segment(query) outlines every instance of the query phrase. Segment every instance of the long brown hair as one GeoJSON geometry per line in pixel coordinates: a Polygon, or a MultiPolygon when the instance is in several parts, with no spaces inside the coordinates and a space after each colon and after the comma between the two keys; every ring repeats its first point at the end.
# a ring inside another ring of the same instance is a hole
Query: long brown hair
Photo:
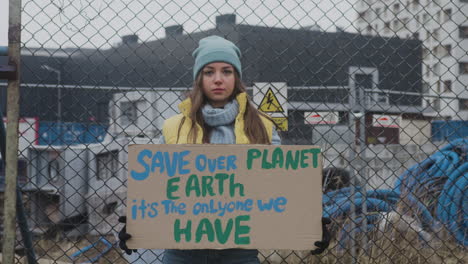
{"type": "MultiPolygon", "coordinates": [[[[202,86],[203,84],[203,76],[200,71],[194,82],[192,90],[188,93],[187,97],[190,98],[192,104],[191,107],[189,117],[192,121],[187,141],[191,143],[195,143],[199,132],[196,125],[197,123],[202,128],[203,136],[202,141],[204,144],[209,143],[210,127],[205,124],[202,113],[202,107],[209,102],[203,92],[202,86]]],[[[254,106],[249,96],[247,96],[247,105],[244,118],[244,131],[251,144],[271,144],[268,134],[260,116],[263,116],[271,120],[269,116],[257,110],[254,106]]],[[[235,84],[233,92],[229,100],[234,100],[238,94],[246,91],[245,85],[241,81],[237,71],[234,71],[235,77],[235,84]]],[[[184,116],[178,130],[177,141],[179,140],[180,132],[182,126],[186,120],[184,116]]]]}

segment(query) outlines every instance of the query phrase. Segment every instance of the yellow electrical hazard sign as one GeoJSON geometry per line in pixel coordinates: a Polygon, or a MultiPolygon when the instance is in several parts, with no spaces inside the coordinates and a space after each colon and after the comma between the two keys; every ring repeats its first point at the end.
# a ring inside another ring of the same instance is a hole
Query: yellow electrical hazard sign
{"type": "Polygon", "coordinates": [[[271,117],[273,121],[276,125],[278,130],[281,131],[288,131],[288,121],[286,117],[271,117]]]}
{"type": "Polygon", "coordinates": [[[259,105],[258,109],[263,112],[284,112],[284,110],[270,87],[259,105]]]}

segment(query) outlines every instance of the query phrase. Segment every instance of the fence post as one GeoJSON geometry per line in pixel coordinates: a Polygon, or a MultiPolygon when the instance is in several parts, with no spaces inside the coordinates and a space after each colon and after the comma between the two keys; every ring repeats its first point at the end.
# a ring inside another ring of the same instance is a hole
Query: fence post
{"type": "Polygon", "coordinates": [[[352,264],[357,263],[356,252],[356,240],[355,232],[356,224],[356,208],[355,203],[357,180],[357,176],[355,172],[355,167],[352,165],[355,164],[356,154],[356,121],[359,114],[356,110],[356,102],[357,94],[356,87],[350,84],[349,97],[348,105],[349,104],[348,120],[351,132],[352,137],[350,145],[351,145],[348,155],[348,166],[350,166],[350,178],[351,190],[349,198],[351,200],[350,215],[350,235],[349,233],[350,241],[350,254],[352,258],[352,264]]]}
{"type": "Polygon", "coordinates": [[[17,182],[18,142],[18,130],[19,108],[20,62],[20,47],[21,25],[21,0],[9,0],[9,14],[8,49],[9,65],[16,65],[16,71],[15,78],[8,81],[7,92],[7,113],[8,123],[7,130],[6,155],[5,160],[6,164],[4,202],[4,223],[3,246],[2,251],[3,255],[2,260],[2,264],[13,264],[15,260],[14,257],[14,252],[16,237],[16,194],[17,182]]]}

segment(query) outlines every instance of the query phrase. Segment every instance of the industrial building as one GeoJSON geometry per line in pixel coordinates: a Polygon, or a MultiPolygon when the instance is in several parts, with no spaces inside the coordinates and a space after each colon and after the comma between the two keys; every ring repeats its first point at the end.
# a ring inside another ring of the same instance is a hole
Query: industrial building
{"type": "Polygon", "coordinates": [[[468,120],[468,22],[465,17],[468,12],[468,0],[413,0],[403,1],[359,0],[355,6],[359,14],[355,24],[359,31],[367,36],[396,37],[406,40],[422,40],[422,49],[420,55],[423,59],[422,70],[423,89],[425,96],[424,105],[432,106],[433,110],[431,115],[456,120],[468,120]]]}

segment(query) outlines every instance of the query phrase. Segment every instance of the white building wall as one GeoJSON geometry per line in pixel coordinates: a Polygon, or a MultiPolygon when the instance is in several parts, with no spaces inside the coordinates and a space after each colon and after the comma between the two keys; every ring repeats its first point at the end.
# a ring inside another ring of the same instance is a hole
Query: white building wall
{"type": "Polygon", "coordinates": [[[422,73],[423,81],[428,84],[430,89],[425,100],[425,106],[429,104],[436,109],[434,116],[449,117],[453,119],[467,119],[468,111],[463,111],[459,108],[461,100],[468,100],[468,75],[459,73],[459,62],[468,63],[468,39],[460,39],[458,27],[462,25],[468,26],[468,3],[463,3],[459,0],[419,0],[417,4],[415,0],[358,0],[356,7],[358,14],[355,25],[362,34],[371,35],[377,35],[385,37],[417,38],[423,42],[423,62],[422,73]],[[446,45],[451,45],[451,55],[445,55],[442,47],[446,45]],[[451,91],[444,91],[444,81],[451,81],[451,91]],[[447,10],[451,10],[451,15],[447,14],[447,10]]]}

